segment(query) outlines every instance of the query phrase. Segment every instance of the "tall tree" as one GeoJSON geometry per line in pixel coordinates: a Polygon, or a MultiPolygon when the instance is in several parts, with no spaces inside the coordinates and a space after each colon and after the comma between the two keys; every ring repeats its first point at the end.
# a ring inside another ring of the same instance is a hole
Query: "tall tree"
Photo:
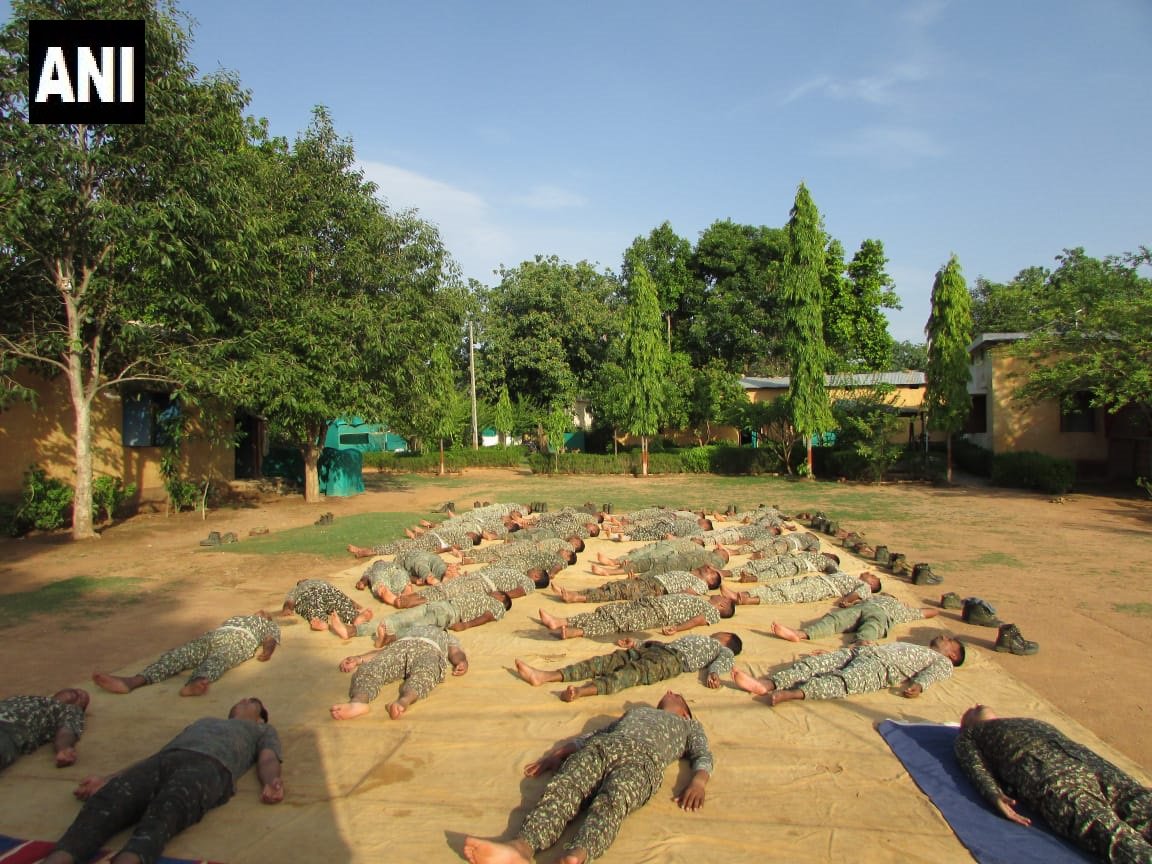
{"type": "Polygon", "coordinates": [[[901,309],[891,278],[885,270],[887,260],[881,240],[864,240],[846,268],[847,279],[838,283],[839,293],[827,295],[824,310],[826,340],[832,353],[838,357],[837,371],[887,371],[892,365],[894,342],[888,331],[888,322],[881,309],[901,309]]]}
{"type": "Polygon", "coordinates": [[[628,286],[628,302],[624,318],[622,381],[623,386],[621,412],[624,427],[630,434],[640,436],[642,476],[648,475],[648,438],[658,432],[667,410],[666,384],[669,367],[669,353],[660,329],[661,317],[655,287],[643,263],[633,260],[632,265],[632,278],[628,286]]]}
{"type": "Polygon", "coordinates": [[[176,387],[171,365],[178,355],[196,353],[203,342],[218,337],[237,289],[244,286],[251,247],[247,226],[250,128],[242,115],[247,99],[234,77],[224,74],[200,78],[188,59],[188,35],[170,13],[148,0],[13,0],[11,18],[0,33],[0,300],[5,311],[0,329],[0,370],[17,363],[66,378],[73,414],[74,499],[72,537],[92,537],[92,406],[98,394],[142,386],[176,387]],[[29,19],[144,19],[147,28],[146,105],[148,123],[140,125],[30,125],[27,121],[29,19]]]}
{"type": "Polygon", "coordinates": [[[672,351],[673,314],[678,309],[682,299],[689,293],[694,279],[691,268],[693,250],[690,242],[676,233],[669,222],[665,221],[646,237],[637,237],[625,254],[622,270],[622,276],[626,283],[631,279],[631,261],[636,260],[644,264],[656,287],[659,306],[665,319],[668,348],[672,351]]]}
{"type": "Polygon", "coordinates": [[[509,442],[514,426],[515,417],[507,386],[503,384],[500,389],[499,396],[492,412],[492,421],[498,435],[501,446],[506,446],[509,442]]]}
{"type": "Polygon", "coordinates": [[[413,381],[414,389],[403,419],[396,428],[411,440],[418,440],[424,450],[433,442],[439,449],[439,476],[446,475],[445,455],[445,441],[451,441],[459,433],[462,421],[470,408],[459,386],[459,370],[454,366],[449,348],[440,342],[434,344],[428,353],[416,352],[410,354],[406,367],[406,375],[413,381]]]}
{"type": "Polygon", "coordinates": [[[826,353],[823,333],[821,280],[825,269],[824,236],[819,213],[805,185],[800,183],[787,227],[788,249],[782,295],[785,325],[784,336],[790,367],[789,403],[794,427],[806,440],[808,476],[812,476],[812,439],[815,434],[831,431],[834,427],[824,376],[826,353]]]}
{"type": "Polygon", "coordinates": [[[967,388],[971,376],[968,347],[973,339],[971,301],[957,256],[953,254],[947,263],[936,274],[932,290],[930,316],[925,329],[928,355],[925,401],[930,426],[945,433],[947,441],[947,481],[952,481],[952,436],[962,429],[971,409],[971,400],[967,388]]]}

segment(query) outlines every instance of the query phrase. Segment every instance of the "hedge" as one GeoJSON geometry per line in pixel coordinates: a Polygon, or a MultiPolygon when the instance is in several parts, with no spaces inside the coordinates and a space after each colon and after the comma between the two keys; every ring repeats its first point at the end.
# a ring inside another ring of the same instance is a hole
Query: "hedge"
{"type": "Polygon", "coordinates": [[[1067,491],[1072,487],[1075,476],[1075,466],[1071,460],[1050,457],[1037,452],[1025,451],[994,455],[992,460],[991,481],[993,485],[1030,489],[1050,494],[1059,494],[1067,491]]]}

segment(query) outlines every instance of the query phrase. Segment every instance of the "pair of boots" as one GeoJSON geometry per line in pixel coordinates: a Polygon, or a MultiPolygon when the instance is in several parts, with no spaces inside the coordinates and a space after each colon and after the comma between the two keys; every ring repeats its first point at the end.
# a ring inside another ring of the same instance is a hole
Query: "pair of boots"
{"type": "Polygon", "coordinates": [[[199,545],[209,547],[238,542],[238,536],[233,532],[227,532],[223,534],[218,531],[211,531],[207,537],[200,541],[199,545]]]}
{"type": "Polygon", "coordinates": [[[998,627],[998,635],[994,647],[997,652],[1026,656],[1036,654],[1039,649],[1039,643],[1024,638],[1017,625],[1003,622],[997,617],[995,608],[989,602],[977,597],[962,598],[954,592],[949,592],[941,597],[940,606],[946,609],[962,609],[962,619],[967,623],[979,626],[998,627]]]}
{"type": "Polygon", "coordinates": [[[334,514],[330,512],[326,512],[319,517],[314,524],[318,526],[326,526],[331,525],[334,521],[334,514]]]}
{"type": "Polygon", "coordinates": [[[546,502],[531,502],[529,506],[529,513],[546,513],[548,510],[548,506],[546,502]]]}

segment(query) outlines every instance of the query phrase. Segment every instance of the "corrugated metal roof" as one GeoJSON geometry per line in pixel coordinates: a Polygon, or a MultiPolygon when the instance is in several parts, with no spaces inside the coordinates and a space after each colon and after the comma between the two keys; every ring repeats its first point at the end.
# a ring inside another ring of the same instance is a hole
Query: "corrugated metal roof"
{"type": "MultiPolygon", "coordinates": [[[[874,386],[878,384],[884,384],[892,386],[923,386],[926,380],[924,372],[913,370],[878,373],[877,372],[825,375],[825,386],[836,388],[874,386]]],[[[740,379],[741,386],[746,390],[777,389],[787,389],[791,380],[786,376],[765,378],[746,376],[740,379]]]]}

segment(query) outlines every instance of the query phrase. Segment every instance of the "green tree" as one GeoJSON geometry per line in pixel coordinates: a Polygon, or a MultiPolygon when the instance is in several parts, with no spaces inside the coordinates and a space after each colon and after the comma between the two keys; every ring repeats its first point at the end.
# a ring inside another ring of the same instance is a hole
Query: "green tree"
{"type": "Polygon", "coordinates": [[[713,424],[724,423],[731,417],[734,411],[750,404],[737,376],[731,372],[719,361],[714,360],[700,369],[693,370],[687,419],[699,445],[714,441],[713,424]]]}
{"type": "Polygon", "coordinates": [[[839,293],[827,295],[824,309],[825,337],[831,352],[838,357],[837,371],[886,371],[892,366],[894,342],[888,331],[888,322],[881,309],[901,309],[891,277],[885,272],[887,261],[881,240],[865,240],[846,267],[847,279],[838,283],[839,293]]]}
{"type": "Polygon", "coordinates": [[[1008,283],[1001,284],[978,278],[974,287],[970,288],[974,334],[1025,332],[1044,325],[1058,313],[1052,308],[1048,289],[1049,271],[1040,267],[1031,267],[1021,271],[1008,283]]]}
{"type": "Polygon", "coordinates": [[[500,443],[503,446],[508,444],[515,425],[515,416],[507,386],[503,385],[500,389],[500,393],[492,414],[492,422],[498,434],[500,443]]]}
{"type": "Polygon", "coordinates": [[[598,272],[590,263],[569,264],[554,257],[538,257],[533,261],[500,271],[501,281],[495,287],[478,292],[482,310],[477,334],[478,354],[478,387],[487,398],[495,399],[501,385],[530,403],[539,416],[558,406],[569,410],[575,398],[591,384],[620,328],[616,314],[618,281],[610,274],[598,272]]]}
{"type": "Polygon", "coordinates": [[[805,185],[801,183],[797,191],[788,226],[788,251],[782,295],[783,302],[785,343],[790,364],[789,405],[795,430],[806,439],[808,476],[812,476],[812,436],[834,429],[824,376],[826,349],[823,336],[821,282],[825,267],[824,236],[819,213],[805,185]]]}
{"type": "Polygon", "coordinates": [[[234,77],[224,73],[199,79],[188,59],[188,35],[171,13],[147,0],[13,0],[10,19],[0,33],[0,302],[5,310],[0,330],[0,370],[23,364],[48,375],[64,375],[71,399],[74,476],[73,538],[92,537],[92,405],[99,394],[143,386],[174,387],[173,363],[179,355],[196,354],[205,341],[219,338],[236,292],[245,286],[252,239],[247,234],[251,128],[242,115],[247,100],[234,77]],[[28,66],[27,27],[29,19],[144,19],[148,34],[146,125],[30,125],[27,121],[28,66]]]}
{"type": "Polygon", "coordinates": [[[947,481],[952,481],[952,436],[963,428],[971,409],[971,401],[967,388],[971,376],[968,348],[972,340],[971,301],[957,256],[953,254],[947,263],[936,274],[932,290],[930,316],[925,329],[928,355],[926,392],[924,401],[930,426],[945,433],[947,441],[947,481]]]}
{"type": "Polygon", "coordinates": [[[924,371],[927,367],[927,349],[925,343],[913,343],[907,340],[902,340],[893,344],[893,360],[892,367],[897,370],[911,370],[924,371]]]}
{"type": "Polygon", "coordinates": [[[621,277],[628,283],[632,277],[630,262],[634,260],[644,264],[656,287],[659,307],[665,318],[668,349],[672,351],[673,316],[683,299],[689,292],[694,280],[691,268],[693,250],[690,242],[676,233],[669,222],[665,221],[646,237],[637,237],[625,254],[621,277]]]}
{"type": "Polygon", "coordinates": [[[643,263],[632,261],[632,279],[628,286],[629,301],[625,311],[622,360],[623,388],[620,410],[625,431],[640,437],[642,476],[648,475],[648,438],[658,432],[666,415],[668,401],[666,393],[669,353],[660,331],[661,317],[654,285],[643,263]]]}
{"type": "Polygon", "coordinates": [[[459,434],[462,424],[470,410],[467,398],[459,386],[459,371],[454,367],[450,352],[443,343],[435,343],[427,354],[412,354],[405,371],[415,384],[402,423],[398,428],[406,437],[421,442],[421,450],[425,450],[428,444],[434,442],[439,449],[439,476],[446,475],[445,455],[445,442],[454,440],[459,434]]]}

